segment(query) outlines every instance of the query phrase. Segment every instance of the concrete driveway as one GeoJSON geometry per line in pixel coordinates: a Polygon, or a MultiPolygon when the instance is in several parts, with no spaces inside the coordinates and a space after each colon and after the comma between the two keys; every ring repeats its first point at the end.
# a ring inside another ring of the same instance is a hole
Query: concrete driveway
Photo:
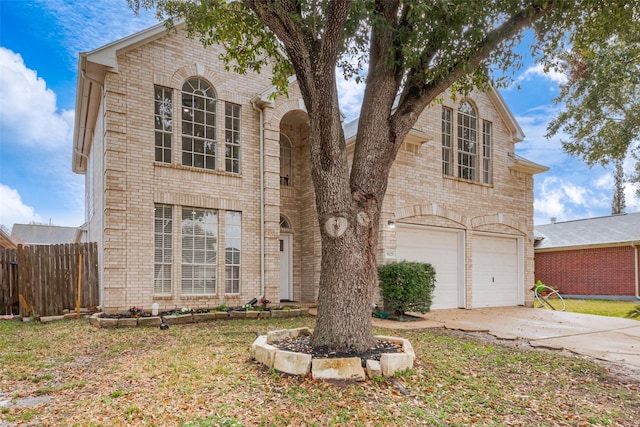
{"type": "Polygon", "coordinates": [[[448,329],[472,332],[486,332],[500,339],[526,339],[532,346],[562,350],[566,350],[579,354],[640,369],[640,321],[629,319],[563,312],[559,312],[521,307],[506,307],[468,310],[462,309],[436,310],[429,313],[415,315],[425,319],[412,322],[397,322],[378,319],[374,319],[374,325],[397,329],[418,329],[434,327],[444,327],[448,329]]]}

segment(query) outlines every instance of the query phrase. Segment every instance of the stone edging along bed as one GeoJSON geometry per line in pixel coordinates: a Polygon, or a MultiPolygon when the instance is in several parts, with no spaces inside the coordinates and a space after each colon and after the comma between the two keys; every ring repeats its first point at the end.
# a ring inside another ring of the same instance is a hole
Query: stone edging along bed
{"type": "Polygon", "coordinates": [[[398,353],[386,353],[382,354],[379,361],[373,360],[366,360],[365,367],[360,357],[328,358],[314,358],[309,354],[282,350],[272,344],[287,338],[294,338],[311,335],[312,331],[307,327],[293,329],[273,331],[257,337],[251,348],[251,357],[258,362],[285,374],[306,376],[310,371],[314,379],[333,380],[347,380],[364,381],[367,377],[372,378],[378,376],[392,377],[397,372],[412,368],[415,360],[415,354],[411,343],[406,339],[397,337],[375,336],[378,341],[388,341],[400,344],[402,352],[398,353]]]}
{"type": "Polygon", "coordinates": [[[103,312],[95,313],[89,317],[90,324],[96,327],[101,328],[135,327],[138,326],[159,326],[164,318],[166,325],[172,325],[204,322],[214,320],[246,318],[278,318],[297,317],[301,315],[308,314],[308,308],[294,308],[283,310],[253,311],[255,310],[245,311],[214,312],[202,313],[192,313],[175,315],[157,316],[128,317],[116,318],[104,317],[103,312]]]}

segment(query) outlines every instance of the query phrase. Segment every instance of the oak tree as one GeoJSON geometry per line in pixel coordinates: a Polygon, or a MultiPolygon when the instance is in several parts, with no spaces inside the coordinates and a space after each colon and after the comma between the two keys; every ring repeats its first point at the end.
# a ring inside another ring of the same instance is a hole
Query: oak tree
{"type": "MultiPolygon", "coordinates": [[[[637,3],[635,8],[627,8],[624,15],[619,15],[620,23],[611,22],[612,30],[604,31],[596,25],[588,29],[592,34],[583,43],[560,55],[555,64],[549,64],[567,76],[567,82],[561,85],[561,92],[553,101],[562,108],[560,114],[549,123],[547,138],[562,132],[567,136],[561,142],[566,152],[583,160],[588,166],[614,164],[615,173],[614,180],[615,185],[612,203],[612,213],[624,212],[624,179],[622,164],[625,158],[631,157],[640,162],[640,70],[640,7],[637,3]],[[634,19],[628,20],[627,15],[634,19]]],[[[640,183],[640,175],[636,177],[632,175],[630,179],[640,183]]],[[[640,185],[637,192],[640,197],[640,185]]]]}
{"type": "Polygon", "coordinates": [[[515,50],[526,28],[533,28],[537,34],[533,54],[556,52],[579,39],[587,25],[600,25],[605,35],[610,8],[629,8],[633,0],[620,0],[614,7],[609,0],[310,0],[190,0],[129,0],[134,8],[155,8],[160,18],[184,20],[187,33],[206,44],[219,43],[227,48],[223,57],[230,69],[239,72],[271,70],[274,84],[284,93],[289,73],[294,72],[309,115],[311,168],[322,247],[317,320],[311,345],[336,351],[361,352],[374,345],[371,321],[371,302],[377,286],[376,253],[381,210],[391,166],[404,139],[422,112],[448,89],[463,95],[476,87],[487,90],[508,80],[508,70],[519,66],[521,59],[515,50]],[[349,170],[340,112],[336,78],[337,68],[347,77],[365,83],[352,164],[349,170]]]}

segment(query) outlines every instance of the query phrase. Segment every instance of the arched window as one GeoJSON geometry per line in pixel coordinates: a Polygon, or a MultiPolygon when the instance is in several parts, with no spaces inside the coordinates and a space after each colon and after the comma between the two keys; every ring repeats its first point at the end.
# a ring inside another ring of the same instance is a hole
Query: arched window
{"type": "Polygon", "coordinates": [[[212,87],[204,80],[197,78],[191,78],[185,82],[182,88],[181,114],[182,118],[182,165],[214,170],[216,170],[216,96],[212,87]]]}
{"type": "Polygon", "coordinates": [[[286,186],[292,186],[293,184],[292,150],[292,146],[291,142],[287,136],[281,133],[280,136],[280,184],[286,186]]]}
{"type": "Polygon", "coordinates": [[[283,229],[290,229],[291,227],[290,220],[289,222],[288,218],[282,215],[280,215],[280,228],[283,229]]]}
{"type": "Polygon", "coordinates": [[[477,143],[478,139],[477,120],[477,115],[473,106],[469,102],[465,101],[460,104],[458,112],[457,134],[458,148],[458,177],[465,179],[475,181],[477,180],[477,154],[478,150],[477,143]]]}

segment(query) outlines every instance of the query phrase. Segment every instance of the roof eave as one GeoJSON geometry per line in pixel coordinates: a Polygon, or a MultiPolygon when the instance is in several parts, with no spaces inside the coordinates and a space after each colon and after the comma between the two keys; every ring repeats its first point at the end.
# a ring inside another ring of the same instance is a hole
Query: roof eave
{"type": "Polygon", "coordinates": [[[510,163],[509,169],[533,175],[545,172],[549,170],[550,168],[525,159],[509,156],[510,163]]]}
{"type": "MultiPolygon", "coordinates": [[[[101,47],[89,52],[79,53],[74,126],[72,161],[72,171],[79,174],[87,173],[87,157],[90,151],[94,128],[100,106],[102,88],[107,71],[117,72],[118,68],[117,58],[119,54],[129,51],[165,35],[167,30],[164,23],[160,23],[149,28],[101,47]]],[[[175,23],[176,28],[183,26],[183,21],[175,23]]]]}
{"type": "Polygon", "coordinates": [[[579,250],[599,248],[619,247],[634,246],[640,246],[640,241],[636,240],[627,240],[629,241],[611,242],[606,242],[576,245],[557,246],[553,246],[538,248],[534,247],[534,252],[555,252],[573,250],[579,250]]]}
{"type": "Polygon", "coordinates": [[[516,142],[524,141],[525,135],[522,129],[500,93],[496,88],[492,87],[487,92],[488,96],[493,100],[494,104],[505,121],[511,132],[513,140],[516,142]]]}

